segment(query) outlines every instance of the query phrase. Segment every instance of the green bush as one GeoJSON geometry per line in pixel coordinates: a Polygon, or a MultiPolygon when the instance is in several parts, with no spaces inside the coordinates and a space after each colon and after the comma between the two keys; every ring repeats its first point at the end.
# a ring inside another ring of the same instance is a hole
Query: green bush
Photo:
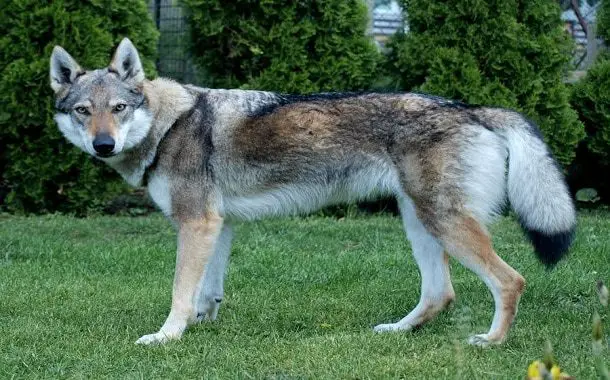
{"type": "Polygon", "coordinates": [[[54,45],[62,45],[86,68],[106,67],[113,51],[123,37],[128,36],[139,49],[148,75],[154,74],[154,60],[158,35],[148,12],[145,1],[95,0],[88,1],[70,0],[43,1],[37,0],[4,0],[0,18],[0,207],[6,210],[29,213],[61,211],[82,214],[100,207],[104,201],[121,189],[122,185],[116,174],[75,148],[62,137],[52,118],[54,113],[54,96],[49,84],[49,59],[54,45]]]}
{"type": "Polygon", "coordinates": [[[376,70],[380,56],[372,40],[365,35],[367,20],[367,8],[362,0],[303,0],[299,1],[279,0],[235,0],[231,1],[215,0],[183,0],[191,30],[192,53],[196,64],[202,69],[208,79],[206,85],[214,87],[259,89],[298,93],[335,90],[361,90],[369,88],[378,75],[376,70]]]}
{"type": "Polygon", "coordinates": [[[587,137],[585,141],[588,149],[593,153],[606,165],[610,165],[610,59],[599,59],[588,70],[585,78],[574,86],[572,101],[574,106],[577,110],[585,126],[587,137]]]}
{"type": "MultiPolygon", "coordinates": [[[[586,137],[579,147],[575,161],[570,169],[570,182],[575,189],[586,188],[595,188],[601,197],[602,201],[606,203],[610,202],[610,181],[605,173],[610,172],[610,54],[607,49],[600,53],[593,65],[588,69],[585,77],[574,85],[571,100],[573,107],[577,110],[580,120],[585,124],[586,137]]],[[[605,41],[606,46],[610,45],[610,1],[603,0],[600,6],[597,21],[597,33],[605,41]]]]}
{"type": "Polygon", "coordinates": [[[558,3],[552,0],[458,0],[449,2],[441,0],[420,1],[412,0],[401,0],[409,26],[409,33],[396,35],[389,44],[390,50],[386,66],[398,89],[422,91],[472,103],[505,107],[521,111],[538,123],[546,139],[560,163],[567,164],[574,158],[576,145],[584,136],[584,130],[569,102],[569,92],[563,82],[569,65],[573,43],[563,30],[558,3]]]}
{"type": "MultiPolygon", "coordinates": [[[[585,126],[587,137],[585,141],[586,147],[593,156],[599,159],[606,168],[610,168],[610,53],[607,48],[602,50],[593,65],[588,69],[585,77],[574,86],[572,101],[574,107],[578,112],[581,120],[585,126]]],[[[606,47],[610,45],[610,0],[603,0],[600,5],[597,21],[597,34],[604,40],[606,47]]]]}
{"type": "Polygon", "coordinates": [[[610,46],[610,1],[606,0],[602,0],[602,1],[598,9],[597,19],[596,32],[597,36],[602,38],[606,46],[610,46]]]}

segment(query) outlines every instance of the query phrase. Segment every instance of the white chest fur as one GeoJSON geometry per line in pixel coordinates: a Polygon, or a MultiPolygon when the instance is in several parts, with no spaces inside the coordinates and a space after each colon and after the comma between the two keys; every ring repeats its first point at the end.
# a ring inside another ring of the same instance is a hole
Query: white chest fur
{"type": "Polygon", "coordinates": [[[148,191],[150,196],[155,203],[161,210],[167,216],[171,215],[171,192],[170,183],[166,176],[153,173],[150,178],[148,182],[148,191]]]}

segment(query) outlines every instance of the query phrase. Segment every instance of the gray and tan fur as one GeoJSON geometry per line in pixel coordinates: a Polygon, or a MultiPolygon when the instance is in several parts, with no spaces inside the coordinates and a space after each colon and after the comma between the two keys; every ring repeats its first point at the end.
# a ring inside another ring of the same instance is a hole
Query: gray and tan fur
{"type": "Polygon", "coordinates": [[[231,243],[231,223],[236,220],[253,220],[264,216],[307,213],[333,203],[350,202],[381,195],[393,195],[398,199],[405,228],[422,276],[421,299],[410,313],[398,322],[375,326],[375,331],[409,330],[430,320],[455,298],[447,262],[451,256],[477,274],[489,288],[495,301],[495,312],[489,332],[471,337],[470,343],[483,346],[503,342],[514,317],[526,281],[495,253],[485,226],[509,199],[543,263],[555,264],[568,249],[575,229],[575,210],[562,175],[533,124],[517,113],[502,109],[469,106],[444,99],[417,94],[323,94],[307,96],[290,96],[258,91],[219,90],[185,86],[166,79],[146,80],[136,49],[127,38],[121,42],[108,68],[85,72],[64,49],[56,47],[51,58],[51,84],[56,94],[58,111],[55,118],[63,134],[78,147],[114,167],[132,186],[146,185],[153,200],[178,229],[178,249],[171,312],[159,332],[141,337],[137,343],[150,344],[180,338],[187,326],[204,318],[215,319],[223,296],[223,284],[231,243]]]}

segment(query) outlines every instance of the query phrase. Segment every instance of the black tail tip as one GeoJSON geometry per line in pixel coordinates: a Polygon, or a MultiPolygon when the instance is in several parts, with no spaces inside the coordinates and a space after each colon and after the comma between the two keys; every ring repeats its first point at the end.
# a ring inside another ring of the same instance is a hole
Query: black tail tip
{"type": "Polygon", "coordinates": [[[567,231],[550,234],[525,228],[525,230],[528,237],[533,245],[538,258],[547,268],[551,268],[560,261],[560,260],[568,251],[573,241],[575,233],[575,229],[573,228],[567,231]]]}

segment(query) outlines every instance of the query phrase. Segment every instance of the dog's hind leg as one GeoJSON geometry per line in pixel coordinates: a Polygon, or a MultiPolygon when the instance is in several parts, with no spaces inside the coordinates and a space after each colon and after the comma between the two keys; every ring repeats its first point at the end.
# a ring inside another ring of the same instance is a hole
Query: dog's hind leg
{"type": "Polygon", "coordinates": [[[225,221],[216,246],[214,253],[206,267],[205,275],[200,282],[200,288],[197,305],[197,318],[200,320],[207,319],[212,321],[216,319],[220,305],[223,299],[224,291],[224,281],[227,264],[229,259],[233,234],[231,225],[225,221]]]}
{"type": "Polygon", "coordinates": [[[517,312],[518,303],[526,282],[522,276],[499,257],[492,248],[491,240],[485,229],[479,222],[469,215],[462,214],[451,217],[448,221],[451,227],[444,230],[440,237],[447,252],[478,275],[490,289],[495,302],[495,311],[491,327],[488,333],[475,335],[468,340],[471,345],[485,346],[502,343],[517,312]]]}
{"type": "Polygon", "coordinates": [[[419,303],[409,314],[396,323],[382,324],[375,327],[376,332],[404,330],[410,330],[415,327],[423,324],[434,317],[455,299],[455,294],[451,282],[447,255],[438,240],[429,233],[417,217],[412,201],[407,198],[399,201],[401,213],[407,236],[411,243],[413,254],[418,265],[421,277],[421,291],[419,303]]]}

